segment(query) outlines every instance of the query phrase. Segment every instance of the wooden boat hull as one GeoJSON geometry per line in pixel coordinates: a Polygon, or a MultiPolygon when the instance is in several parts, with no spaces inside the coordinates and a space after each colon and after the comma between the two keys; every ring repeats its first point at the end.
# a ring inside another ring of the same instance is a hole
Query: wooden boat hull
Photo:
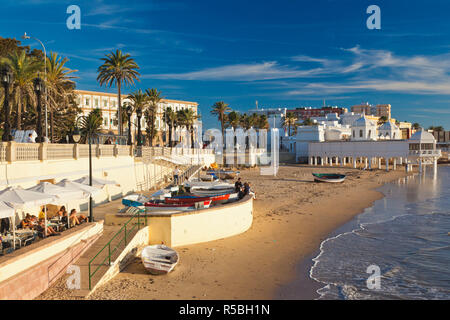
{"type": "Polygon", "coordinates": [[[165,198],[165,203],[176,204],[190,204],[203,201],[209,201],[209,200],[215,203],[225,202],[229,200],[230,196],[229,192],[228,194],[217,195],[213,196],[202,197],[193,195],[194,196],[177,196],[169,198],[165,198]]]}
{"type": "Polygon", "coordinates": [[[314,179],[316,182],[335,183],[341,183],[345,181],[346,177],[345,175],[337,174],[317,174],[313,173],[314,179]]]}
{"type": "Polygon", "coordinates": [[[179,262],[179,256],[177,252],[173,249],[164,245],[152,245],[144,248],[141,254],[141,260],[145,269],[150,273],[154,275],[161,275],[166,274],[172,271],[176,266],[179,262]]]}
{"type": "Polygon", "coordinates": [[[204,201],[197,201],[190,203],[170,203],[155,201],[151,202],[147,202],[145,205],[146,208],[151,211],[155,211],[162,210],[160,211],[175,210],[179,211],[190,210],[194,210],[196,207],[197,202],[205,208],[209,208],[212,202],[211,200],[206,200],[204,201]]]}

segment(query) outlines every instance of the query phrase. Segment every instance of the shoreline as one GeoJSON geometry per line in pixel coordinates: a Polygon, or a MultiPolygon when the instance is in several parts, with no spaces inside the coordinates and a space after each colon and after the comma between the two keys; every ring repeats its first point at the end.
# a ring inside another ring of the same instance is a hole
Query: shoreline
{"type": "MultiPolygon", "coordinates": [[[[147,274],[138,258],[113,279],[92,294],[89,299],[127,299],[212,300],[221,299],[225,300],[240,299],[246,300],[295,299],[313,299],[318,297],[316,286],[322,287],[309,277],[309,270],[313,263],[312,259],[320,249],[320,244],[333,233],[384,196],[381,192],[374,190],[385,184],[405,176],[404,170],[386,172],[381,170],[363,171],[346,167],[315,167],[304,165],[286,165],[281,167],[278,176],[259,176],[259,169],[249,169],[241,171],[242,180],[250,182],[257,196],[254,205],[254,220],[251,229],[240,235],[206,243],[176,248],[180,255],[181,262],[174,272],[164,277],[158,277],[147,274]],[[341,185],[314,183],[311,173],[316,171],[343,173],[348,175],[347,181],[341,185]]],[[[63,287],[64,279],[60,279],[56,285],[44,293],[39,299],[75,299],[66,293],[63,287]]]]}

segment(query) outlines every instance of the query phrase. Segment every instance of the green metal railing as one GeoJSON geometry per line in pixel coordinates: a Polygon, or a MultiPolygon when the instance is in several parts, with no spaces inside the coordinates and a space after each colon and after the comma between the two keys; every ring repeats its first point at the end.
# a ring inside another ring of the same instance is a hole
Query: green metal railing
{"type": "Polygon", "coordinates": [[[97,272],[101,266],[105,265],[105,262],[108,261],[108,266],[112,265],[111,264],[111,258],[113,254],[117,251],[120,246],[124,243],[124,248],[127,246],[130,234],[136,230],[140,230],[141,225],[146,227],[147,223],[147,215],[139,211],[130,218],[124,225],[112,238],[90,261],[88,265],[89,271],[89,290],[93,289],[92,288],[92,279],[97,272]],[[108,249],[108,251],[106,256],[103,260],[91,274],[91,266],[94,261],[100,254],[108,249]],[[121,240],[112,248],[112,243],[117,237],[121,240]],[[136,221],[137,218],[137,222],[132,225],[132,221],[136,221]]]}

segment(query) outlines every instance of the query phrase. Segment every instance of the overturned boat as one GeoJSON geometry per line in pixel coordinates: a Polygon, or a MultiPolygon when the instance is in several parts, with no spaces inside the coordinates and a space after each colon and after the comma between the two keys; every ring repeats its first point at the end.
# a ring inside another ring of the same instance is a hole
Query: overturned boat
{"type": "Polygon", "coordinates": [[[156,275],[166,274],[172,271],[179,262],[179,256],[177,252],[173,249],[164,245],[152,245],[144,248],[141,254],[141,259],[144,266],[151,274],[156,275]]]}

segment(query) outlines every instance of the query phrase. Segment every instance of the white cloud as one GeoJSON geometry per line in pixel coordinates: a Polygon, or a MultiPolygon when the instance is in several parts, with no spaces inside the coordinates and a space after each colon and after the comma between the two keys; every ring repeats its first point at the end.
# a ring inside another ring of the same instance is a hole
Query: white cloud
{"type": "Polygon", "coordinates": [[[250,64],[243,64],[229,65],[185,73],[175,74],[169,74],[147,75],[143,77],[148,78],[168,79],[187,80],[203,80],[226,81],[248,81],[265,80],[287,78],[291,78],[310,77],[315,75],[321,73],[321,68],[307,70],[303,70],[280,65],[276,62],[270,61],[272,62],[266,62],[250,64]]]}
{"type": "Polygon", "coordinates": [[[450,95],[450,54],[445,54],[430,56],[417,55],[411,56],[399,56],[388,50],[369,50],[356,47],[341,50],[345,53],[338,58],[332,59],[299,55],[290,58],[290,64],[281,64],[277,61],[227,65],[189,72],[151,75],[146,75],[145,78],[171,79],[182,80],[229,81],[242,81],[247,82],[277,80],[285,80],[280,84],[279,89],[290,89],[284,94],[289,95],[308,95],[341,94],[348,92],[368,91],[397,92],[428,95],[429,94],[437,94],[450,95]],[[297,64],[302,63],[302,68],[297,64]]]}

